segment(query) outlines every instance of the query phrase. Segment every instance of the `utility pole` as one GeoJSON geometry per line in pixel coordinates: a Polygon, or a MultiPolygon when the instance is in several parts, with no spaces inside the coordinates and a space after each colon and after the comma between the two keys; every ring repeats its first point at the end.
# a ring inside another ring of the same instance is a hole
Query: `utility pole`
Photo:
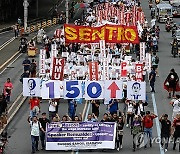
{"type": "Polygon", "coordinates": [[[38,17],[39,13],[39,0],[36,0],[36,17],[38,17]]]}
{"type": "Polygon", "coordinates": [[[24,29],[25,33],[27,29],[27,25],[28,11],[28,7],[29,5],[28,0],[24,0],[23,4],[24,8],[24,29]]]}
{"type": "Polygon", "coordinates": [[[70,0],[66,0],[66,24],[68,24],[69,20],[69,12],[68,1],[70,0]]]}

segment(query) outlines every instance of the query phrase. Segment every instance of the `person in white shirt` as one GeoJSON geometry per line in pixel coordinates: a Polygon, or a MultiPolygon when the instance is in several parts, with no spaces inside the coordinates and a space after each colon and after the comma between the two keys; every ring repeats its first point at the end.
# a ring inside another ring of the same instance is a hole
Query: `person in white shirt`
{"type": "Polygon", "coordinates": [[[176,95],[176,99],[171,100],[170,104],[172,104],[173,108],[173,109],[172,119],[173,121],[177,114],[180,114],[180,95],[176,95]]]}
{"type": "Polygon", "coordinates": [[[52,121],[53,117],[55,117],[57,112],[56,107],[58,105],[56,101],[53,99],[54,100],[49,100],[49,120],[52,121]]]}
{"type": "Polygon", "coordinates": [[[32,153],[36,153],[34,152],[39,151],[38,149],[38,145],[40,133],[40,130],[45,133],[44,129],[42,127],[40,122],[38,121],[37,116],[34,116],[31,122],[30,120],[30,116],[28,120],[30,124],[31,128],[31,134],[32,148],[32,153]]]}

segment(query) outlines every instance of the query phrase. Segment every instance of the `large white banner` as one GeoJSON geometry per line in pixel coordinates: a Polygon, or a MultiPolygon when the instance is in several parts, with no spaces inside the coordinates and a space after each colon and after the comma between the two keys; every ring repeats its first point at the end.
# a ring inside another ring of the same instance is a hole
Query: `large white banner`
{"type": "Polygon", "coordinates": [[[41,75],[45,75],[46,73],[45,65],[45,61],[46,57],[45,59],[46,55],[46,50],[44,49],[40,49],[39,62],[39,74],[41,75]]]}
{"type": "Polygon", "coordinates": [[[98,99],[104,99],[104,82],[102,81],[86,81],[85,84],[85,98],[86,100],[90,100],[95,99],[93,100],[98,99]]]}
{"type": "Polygon", "coordinates": [[[127,99],[130,100],[146,100],[146,84],[145,82],[129,81],[127,83],[127,99]]]}
{"type": "Polygon", "coordinates": [[[82,98],[82,81],[74,80],[75,81],[71,80],[73,81],[64,81],[64,99],[78,99],[82,98]]]}
{"type": "Polygon", "coordinates": [[[40,82],[41,82],[40,78],[23,78],[23,96],[29,96],[36,97],[34,96],[39,97],[41,96],[40,89],[40,82]]]}
{"type": "Polygon", "coordinates": [[[145,55],[146,57],[145,52],[145,42],[140,42],[140,61],[143,62],[145,61],[145,55]]]}
{"type": "Polygon", "coordinates": [[[109,80],[108,82],[108,79],[105,83],[104,90],[105,88],[104,97],[106,100],[113,99],[122,99],[123,97],[123,85],[122,87],[123,82],[118,80],[114,81],[116,80],[109,80]]]}
{"type": "Polygon", "coordinates": [[[42,82],[41,95],[42,99],[47,99],[62,98],[63,96],[63,82],[58,80],[47,80],[49,81],[44,81],[42,82]]]}

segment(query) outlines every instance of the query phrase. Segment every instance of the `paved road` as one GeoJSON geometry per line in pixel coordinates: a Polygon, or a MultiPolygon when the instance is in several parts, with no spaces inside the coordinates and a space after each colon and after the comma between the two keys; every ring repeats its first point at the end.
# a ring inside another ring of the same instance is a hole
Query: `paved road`
{"type": "MultiPolygon", "coordinates": [[[[172,66],[177,72],[180,76],[180,66],[179,68],[180,63],[179,58],[173,58],[170,54],[170,47],[169,43],[171,39],[170,33],[164,32],[164,24],[159,24],[161,29],[160,39],[159,44],[159,48],[160,50],[158,54],[160,58],[159,71],[160,77],[157,78],[156,85],[156,90],[155,97],[159,116],[164,113],[172,115],[172,109],[169,103],[170,99],[167,99],[167,93],[163,89],[163,83],[172,66]]],[[[27,122],[27,118],[29,114],[29,109],[28,111],[29,106],[27,100],[18,113],[8,127],[9,133],[11,136],[6,150],[8,154],[12,153],[15,154],[29,154],[31,151],[31,145],[29,131],[30,133],[30,128],[27,122]]],[[[132,150],[132,137],[128,128],[125,128],[125,134],[123,142],[123,149],[119,153],[127,154],[133,153],[132,150]]],[[[159,145],[156,143],[154,143],[152,148],[142,149],[136,151],[141,154],[148,154],[152,153],[156,154],[160,154],[159,145]]],[[[59,112],[60,116],[61,116],[67,113],[67,102],[61,101],[59,108],[59,112]]],[[[148,86],[147,92],[149,100],[149,104],[146,110],[154,110],[149,87],[148,86]]],[[[143,8],[145,12],[148,19],[150,19],[148,5],[147,1],[142,1],[143,8]]],[[[45,100],[41,105],[41,110],[47,112],[48,105],[45,100]]],[[[103,153],[118,153],[117,151],[115,150],[104,152],[95,150],[92,152],[96,154],[103,153]]],[[[85,102],[77,107],[77,113],[81,112],[82,113],[85,106],[85,102]]],[[[101,104],[100,108],[101,112],[100,117],[102,117],[102,115],[106,110],[106,105],[101,104]]],[[[172,151],[172,145],[170,145],[167,154],[173,154],[180,153],[177,151],[172,151]]],[[[91,152],[84,151],[74,152],[69,151],[67,152],[59,152],[62,153],[78,153],[87,154],[91,152]]],[[[157,133],[156,127],[154,127],[153,132],[153,136],[156,137],[157,133]]],[[[21,63],[15,62],[15,68],[13,72],[18,70],[17,66],[21,63]]],[[[87,104],[86,113],[91,113],[91,105],[89,109],[87,104]]],[[[46,153],[60,153],[58,152],[45,152],[40,151],[39,154],[46,153]]],[[[3,75],[7,78],[7,73],[3,75]]],[[[120,104],[120,109],[122,109],[122,104],[120,104]]],[[[17,73],[15,76],[17,77],[17,73]]],[[[13,71],[8,71],[11,72],[13,71]]]]}

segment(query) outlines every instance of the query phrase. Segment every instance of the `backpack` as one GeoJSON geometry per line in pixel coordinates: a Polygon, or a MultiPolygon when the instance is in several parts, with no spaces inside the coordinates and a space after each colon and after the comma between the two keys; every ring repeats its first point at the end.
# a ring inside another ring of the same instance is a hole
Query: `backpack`
{"type": "Polygon", "coordinates": [[[34,72],[36,69],[36,64],[35,63],[31,63],[29,69],[30,72],[34,72]]]}
{"type": "Polygon", "coordinates": [[[159,57],[156,56],[155,59],[155,63],[158,64],[159,62],[159,57]]]}

